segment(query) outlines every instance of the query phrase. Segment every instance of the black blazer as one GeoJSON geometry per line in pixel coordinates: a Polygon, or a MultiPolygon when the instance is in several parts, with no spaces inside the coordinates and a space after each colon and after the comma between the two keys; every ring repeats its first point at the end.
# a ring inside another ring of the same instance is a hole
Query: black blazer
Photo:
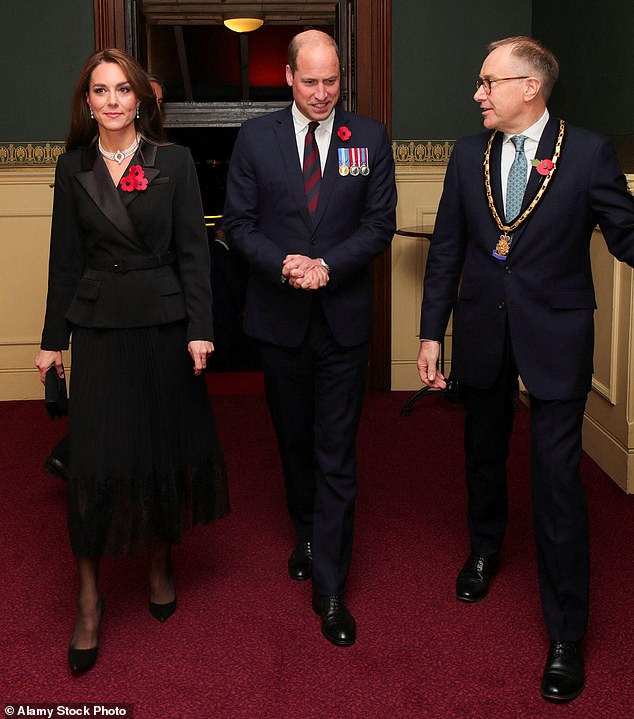
{"type": "MultiPolygon", "coordinates": [[[[467,138],[456,143],[449,163],[426,268],[420,330],[420,338],[441,339],[454,304],[452,370],[455,378],[477,388],[491,387],[499,371],[507,322],[519,372],[530,393],[541,399],[574,399],[585,395],[590,389],[593,361],[595,299],[589,249],[593,228],[600,225],[611,254],[634,266],[634,199],[629,192],[610,140],[576,127],[567,126],[562,152],[550,185],[530,219],[516,231],[506,262],[491,257],[500,234],[489,210],[484,185],[483,159],[490,132],[467,138]]],[[[502,133],[497,134],[491,152],[492,195],[500,217],[504,217],[500,173],[502,133]]],[[[552,157],[560,121],[551,117],[545,128],[535,157],[541,160],[552,157]]],[[[523,205],[525,209],[544,179],[533,166],[530,172],[523,205]]]]}
{"type": "Polygon", "coordinates": [[[127,192],[114,185],[104,162],[93,147],[67,152],[59,158],[56,170],[46,315],[41,348],[55,350],[67,348],[72,326],[122,328],[158,325],[188,318],[187,340],[213,339],[209,249],[195,168],[189,150],[176,145],[158,146],[142,143],[129,165],[141,165],[148,182],[147,189],[127,192]]]}
{"type": "Polygon", "coordinates": [[[368,270],[370,261],[390,244],[395,230],[396,193],[392,152],[385,127],[378,122],[337,108],[315,216],[311,219],[308,213],[291,109],[284,110],[251,120],[243,124],[235,144],[229,170],[223,227],[229,234],[230,243],[244,255],[250,266],[245,315],[245,331],[251,336],[286,347],[298,346],[306,334],[313,298],[318,296],[335,339],[343,346],[353,346],[368,341],[371,335],[372,309],[371,279],[368,270]],[[325,288],[312,292],[298,290],[280,282],[282,263],[287,254],[300,254],[314,258],[321,257],[330,265],[330,282],[325,288]],[[368,147],[370,174],[340,176],[337,150],[341,147],[368,147]],[[343,142],[336,133],[343,125],[351,131],[351,137],[343,142]]]}

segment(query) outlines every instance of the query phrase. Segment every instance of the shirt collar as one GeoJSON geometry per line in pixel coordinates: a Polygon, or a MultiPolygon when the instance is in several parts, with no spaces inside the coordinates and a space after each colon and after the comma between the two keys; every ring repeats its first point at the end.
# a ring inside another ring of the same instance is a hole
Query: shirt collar
{"type": "MultiPolygon", "coordinates": [[[[292,103],[292,114],[295,132],[298,134],[305,131],[310,121],[299,110],[295,102],[292,103]]],[[[316,131],[322,131],[330,133],[331,135],[334,122],[335,112],[334,107],[329,116],[324,120],[319,121],[319,126],[316,131]]]]}
{"type": "Polygon", "coordinates": [[[521,133],[504,133],[503,143],[510,142],[511,137],[518,135],[522,135],[538,143],[539,143],[544,129],[549,119],[549,113],[547,107],[538,121],[521,133]]]}

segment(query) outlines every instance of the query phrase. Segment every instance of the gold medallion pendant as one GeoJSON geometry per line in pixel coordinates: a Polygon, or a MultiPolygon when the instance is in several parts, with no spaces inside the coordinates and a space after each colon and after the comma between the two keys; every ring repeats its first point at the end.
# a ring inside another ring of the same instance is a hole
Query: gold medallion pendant
{"type": "Polygon", "coordinates": [[[542,199],[557,169],[557,164],[560,156],[565,133],[565,122],[560,119],[558,135],[556,141],[550,169],[535,196],[525,209],[512,223],[507,225],[503,223],[498,212],[493,199],[491,184],[491,177],[490,158],[493,141],[498,131],[494,130],[489,138],[484,158],[484,176],[486,196],[490,212],[501,234],[495,248],[491,253],[493,258],[500,261],[506,260],[510,250],[513,234],[531,215],[542,199]]]}
{"type": "Polygon", "coordinates": [[[495,251],[499,256],[504,257],[509,253],[510,247],[511,237],[503,233],[500,237],[496,247],[495,251]]]}

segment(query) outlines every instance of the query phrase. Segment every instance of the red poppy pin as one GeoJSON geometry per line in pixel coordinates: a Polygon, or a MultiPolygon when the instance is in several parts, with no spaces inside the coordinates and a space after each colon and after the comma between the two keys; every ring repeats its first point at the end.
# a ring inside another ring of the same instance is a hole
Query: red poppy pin
{"type": "Polygon", "coordinates": [[[550,174],[554,168],[554,162],[550,159],[546,159],[542,160],[534,159],[531,163],[536,169],[539,174],[546,176],[550,174]]]}
{"type": "Polygon", "coordinates": [[[338,137],[343,141],[348,141],[351,137],[352,133],[351,132],[347,126],[341,126],[337,131],[338,137]]]}
{"type": "Polygon", "coordinates": [[[135,190],[142,191],[147,189],[148,185],[148,181],[144,174],[143,168],[139,165],[130,166],[129,173],[119,181],[122,191],[131,192],[135,190]]]}

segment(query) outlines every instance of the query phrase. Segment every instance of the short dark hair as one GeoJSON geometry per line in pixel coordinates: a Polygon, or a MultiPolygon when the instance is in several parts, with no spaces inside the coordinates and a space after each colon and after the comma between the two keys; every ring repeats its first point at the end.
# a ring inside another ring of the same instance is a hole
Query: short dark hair
{"type": "Polygon", "coordinates": [[[488,46],[489,53],[499,47],[509,45],[513,46],[511,54],[527,63],[541,82],[541,89],[543,97],[547,101],[550,96],[554,85],[559,75],[559,64],[556,56],[536,39],[526,36],[515,36],[492,42],[488,46]]]}
{"type": "Polygon", "coordinates": [[[319,30],[308,30],[294,36],[289,44],[287,58],[290,69],[294,73],[297,66],[297,57],[300,49],[306,45],[313,44],[311,45],[324,44],[332,46],[336,53],[338,60],[340,59],[339,48],[334,38],[327,33],[319,30]]]}

